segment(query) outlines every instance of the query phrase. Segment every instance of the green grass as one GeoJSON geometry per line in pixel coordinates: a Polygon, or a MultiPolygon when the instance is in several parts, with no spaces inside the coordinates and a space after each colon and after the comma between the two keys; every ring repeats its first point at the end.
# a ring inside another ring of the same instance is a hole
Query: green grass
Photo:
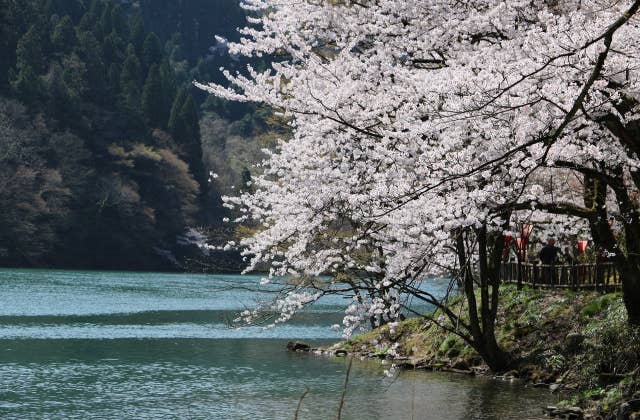
{"type": "Polygon", "coordinates": [[[612,303],[620,298],[620,293],[609,293],[611,294],[606,294],[594,300],[590,303],[583,307],[579,314],[584,318],[589,318],[598,315],[608,308],[612,303]]]}

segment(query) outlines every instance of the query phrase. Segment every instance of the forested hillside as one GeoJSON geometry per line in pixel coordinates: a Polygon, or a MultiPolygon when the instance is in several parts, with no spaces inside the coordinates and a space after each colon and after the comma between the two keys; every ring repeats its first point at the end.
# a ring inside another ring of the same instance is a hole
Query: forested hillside
{"type": "MultiPolygon", "coordinates": [[[[201,105],[206,97],[191,85],[192,79],[211,80],[227,55],[216,51],[213,34],[233,33],[243,13],[234,2],[177,1],[45,0],[0,0],[0,266],[155,269],[171,269],[182,266],[184,256],[197,256],[197,248],[186,244],[183,235],[191,226],[217,227],[223,216],[219,194],[220,184],[208,184],[208,170],[204,165],[200,131],[201,105]]],[[[254,111],[246,107],[226,108],[221,101],[207,103],[207,115],[229,122],[254,111]]]]}

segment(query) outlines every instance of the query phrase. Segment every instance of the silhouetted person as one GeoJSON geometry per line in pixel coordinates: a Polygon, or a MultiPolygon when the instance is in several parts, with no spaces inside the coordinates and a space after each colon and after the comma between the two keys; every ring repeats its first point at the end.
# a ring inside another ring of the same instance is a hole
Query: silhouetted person
{"type": "Polygon", "coordinates": [[[550,238],[545,246],[541,250],[538,255],[540,260],[543,264],[549,265],[553,265],[557,262],[558,256],[560,249],[555,246],[555,239],[550,238]]]}
{"type": "Polygon", "coordinates": [[[538,255],[540,260],[543,264],[542,271],[542,282],[547,284],[552,283],[556,283],[557,278],[556,273],[555,267],[552,267],[556,264],[560,250],[559,248],[555,246],[555,240],[552,238],[550,238],[545,246],[541,250],[538,255]]]}

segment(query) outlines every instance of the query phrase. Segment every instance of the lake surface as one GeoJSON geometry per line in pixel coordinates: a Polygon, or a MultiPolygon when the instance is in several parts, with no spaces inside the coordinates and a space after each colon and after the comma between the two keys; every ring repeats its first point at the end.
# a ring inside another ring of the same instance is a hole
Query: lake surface
{"type": "MultiPolygon", "coordinates": [[[[340,337],[329,326],[340,322],[344,300],[337,297],[326,299],[288,324],[269,329],[254,327],[238,329],[230,328],[229,323],[243,309],[271,296],[250,290],[258,284],[259,277],[249,276],[31,270],[0,270],[0,418],[79,418],[291,419],[300,396],[308,388],[299,419],[334,419],[347,367],[345,359],[284,351],[286,342],[296,338],[317,344],[332,343],[340,337]]],[[[391,379],[383,375],[384,366],[377,361],[354,361],[343,415],[343,419],[525,419],[542,418],[541,407],[554,401],[548,392],[502,382],[443,373],[405,372],[391,379]]]]}

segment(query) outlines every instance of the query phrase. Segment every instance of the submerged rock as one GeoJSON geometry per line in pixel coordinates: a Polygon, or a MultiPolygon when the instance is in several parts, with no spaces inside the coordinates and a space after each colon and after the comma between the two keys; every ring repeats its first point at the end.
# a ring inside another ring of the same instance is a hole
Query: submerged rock
{"type": "Polygon", "coordinates": [[[550,417],[555,418],[567,419],[572,420],[583,419],[584,417],[583,411],[578,407],[563,407],[549,406],[544,409],[546,414],[550,417]]]}
{"type": "Polygon", "coordinates": [[[468,362],[466,360],[462,359],[458,359],[453,363],[451,367],[454,369],[465,371],[470,371],[470,366],[468,362]]]}

